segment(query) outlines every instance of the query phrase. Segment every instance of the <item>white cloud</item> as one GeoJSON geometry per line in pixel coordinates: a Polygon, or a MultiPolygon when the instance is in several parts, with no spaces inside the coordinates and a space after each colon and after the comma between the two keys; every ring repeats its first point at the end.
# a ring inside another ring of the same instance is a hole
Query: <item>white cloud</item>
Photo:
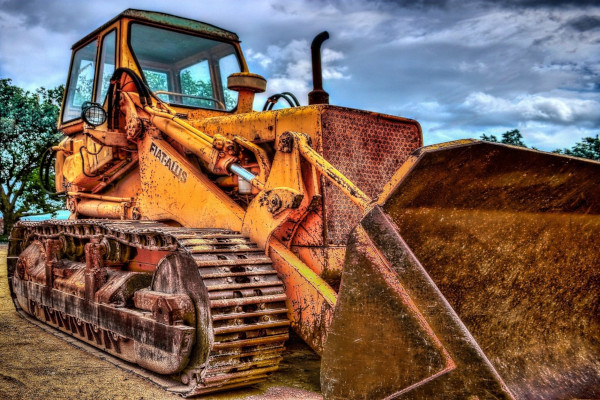
{"type": "MultiPolygon", "coordinates": [[[[581,10],[575,8],[555,10],[542,7],[529,9],[503,9],[499,7],[483,9],[474,5],[469,11],[457,9],[454,18],[450,19],[442,26],[436,29],[428,29],[421,27],[408,32],[404,27],[406,23],[396,25],[396,29],[402,30],[404,34],[398,36],[394,42],[396,44],[416,44],[449,43],[472,47],[482,47],[501,44],[506,45],[512,45],[524,48],[536,43],[545,43],[549,48],[557,45],[564,46],[565,35],[583,37],[594,42],[593,33],[575,33],[564,26],[569,20],[582,15],[581,10]]],[[[581,44],[573,41],[571,49],[581,44]]]]}
{"type": "Polygon", "coordinates": [[[460,72],[473,73],[473,72],[478,73],[484,72],[489,69],[488,65],[485,63],[481,61],[472,62],[468,62],[463,60],[459,63],[457,68],[460,72]]]}
{"type": "MultiPolygon", "coordinates": [[[[312,65],[310,57],[310,48],[308,41],[294,39],[284,45],[272,45],[268,46],[265,53],[250,49],[246,51],[249,60],[257,63],[263,68],[270,78],[268,82],[267,93],[260,98],[273,94],[286,91],[294,93],[300,99],[304,99],[312,87],[312,65]]],[[[329,80],[351,79],[346,73],[347,67],[337,63],[344,59],[344,54],[340,51],[324,48],[322,52],[323,78],[329,80]]]]}
{"type": "Polygon", "coordinates": [[[519,121],[528,120],[547,121],[559,124],[563,124],[599,122],[600,118],[600,101],[553,97],[548,97],[540,95],[529,95],[518,98],[512,101],[481,92],[469,94],[462,106],[467,111],[486,115],[489,118],[508,118],[519,121]]]}
{"type": "Polygon", "coordinates": [[[339,33],[340,37],[349,40],[360,38],[371,37],[377,35],[382,26],[388,25],[394,23],[394,17],[381,11],[375,10],[362,11],[350,12],[343,15],[344,28],[339,33]]]}
{"type": "Polygon", "coordinates": [[[592,137],[598,134],[598,130],[575,125],[573,126],[559,126],[537,121],[528,121],[518,125],[517,128],[524,134],[525,142],[530,146],[538,148],[542,150],[551,151],[557,149],[570,148],[583,137],[592,137]]]}
{"type": "Polygon", "coordinates": [[[255,62],[262,66],[261,67],[266,69],[271,64],[273,60],[271,58],[260,52],[256,52],[251,49],[248,49],[245,53],[246,60],[249,62],[255,62]]]}

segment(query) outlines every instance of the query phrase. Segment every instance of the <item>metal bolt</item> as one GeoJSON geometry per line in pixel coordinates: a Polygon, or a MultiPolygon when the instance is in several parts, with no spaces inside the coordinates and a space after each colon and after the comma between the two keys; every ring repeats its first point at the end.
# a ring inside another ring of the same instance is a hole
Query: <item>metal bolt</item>
{"type": "Polygon", "coordinates": [[[230,277],[229,277],[225,280],[229,283],[232,283],[233,281],[234,280],[230,277]]]}
{"type": "Polygon", "coordinates": [[[281,207],[282,206],[282,202],[280,198],[277,194],[274,194],[271,199],[267,205],[267,208],[269,212],[274,213],[278,211],[281,207]]]}
{"type": "Polygon", "coordinates": [[[184,385],[188,385],[190,382],[190,378],[188,374],[184,373],[182,373],[180,377],[181,381],[184,385]]]}
{"type": "Polygon", "coordinates": [[[259,281],[260,279],[260,277],[256,276],[254,278],[255,281],[259,281]]]}

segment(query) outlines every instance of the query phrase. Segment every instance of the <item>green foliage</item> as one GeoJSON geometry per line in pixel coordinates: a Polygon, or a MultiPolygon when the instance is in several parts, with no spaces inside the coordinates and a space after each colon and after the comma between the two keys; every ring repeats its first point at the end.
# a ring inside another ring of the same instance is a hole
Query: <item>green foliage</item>
{"type": "Polygon", "coordinates": [[[498,143],[500,143],[495,135],[490,135],[482,134],[480,138],[485,141],[493,142],[498,143]]]}
{"type": "Polygon", "coordinates": [[[101,83],[100,82],[101,87],[101,91],[99,96],[96,100],[96,102],[101,103],[103,103],[110,84],[110,80],[112,76],[114,71],[114,66],[113,68],[108,71],[109,72],[104,72],[103,75],[101,83]]]}
{"type": "Polygon", "coordinates": [[[84,102],[91,101],[92,97],[93,85],[93,77],[87,77],[83,75],[80,75],[77,82],[75,90],[74,98],[72,103],[76,106],[81,106],[84,102]]]}
{"type": "Polygon", "coordinates": [[[167,76],[165,73],[157,72],[149,70],[144,70],[144,75],[149,86],[153,92],[158,91],[168,91],[168,87],[167,76]]]}
{"type": "Polygon", "coordinates": [[[232,110],[236,107],[237,103],[237,93],[231,90],[225,88],[224,93],[226,110],[232,110]]]}
{"type": "Polygon", "coordinates": [[[499,143],[514,145],[514,146],[527,147],[527,146],[523,141],[523,137],[518,129],[513,129],[502,134],[502,139],[499,141],[497,137],[494,135],[487,136],[486,134],[481,134],[481,139],[487,141],[499,143]]]}
{"type": "Polygon", "coordinates": [[[60,86],[54,89],[38,88],[34,94],[11,84],[11,79],[0,79],[0,210],[4,218],[4,236],[8,233],[17,219],[26,214],[49,211],[59,207],[60,203],[50,198],[40,187],[38,175],[38,161],[45,150],[60,140],[60,135],[56,127],[64,87],[60,86]]]}
{"type": "Polygon", "coordinates": [[[523,141],[523,137],[519,130],[517,129],[513,129],[502,134],[502,138],[501,142],[507,144],[509,144],[522,147],[527,147],[523,141]]]}
{"type": "MultiPolygon", "coordinates": [[[[183,93],[208,98],[214,98],[212,85],[210,80],[194,79],[191,73],[188,69],[181,74],[181,84],[183,93]]],[[[190,98],[184,99],[184,104],[209,108],[217,108],[220,106],[211,100],[206,100],[190,98]]],[[[227,89],[224,90],[225,104],[225,108],[228,110],[235,108],[238,99],[232,94],[233,92],[227,89]]]]}
{"type": "Polygon", "coordinates": [[[582,141],[578,142],[570,149],[557,150],[554,152],[558,153],[563,154],[595,160],[600,160],[600,139],[598,134],[594,137],[586,137],[582,139],[582,141]]]}
{"type": "MultiPolygon", "coordinates": [[[[553,153],[562,154],[584,158],[595,160],[600,160],[600,138],[598,134],[594,137],[584,137],[581,141],[576,143],[571,149],[557,149],[553,151],[553,153]]],[[[515,146],[528,147],[523,141],[523,137],[518,129],[513,129],[515,130],[508,131],[502,134],[502,139],[499,141],[495,135],[490,135],[482,134],[481,139],[486,141],[500,143],[515,145],[515,146]]],[[[534,146],[532,149],[536,149],[534,146]]]]}
{"type": "MultiPolygon", "coordinates": [[[[210,80],[194,79],[190,71],[186,70],[181,75],[180,79],[181,81],[182,93],[202,97],[209,98],[207,99],[213,98],[213,92],[210,80]]],[[[216,106],[213,101],[194,98],[184,98],[184,104],[188,105],[211,108],[216,106]]]]}
{"type": "MultiPolygon", "coordinates": [[[[186,97],[179,99],[175,96],[163,94],[158,95],[162,100],[168,102],[182,102],[182,104],[187,105],[208,108],[219,108],[219,104],[210,99],[214,98],[212,85],[210,80],[196,79],[190,70],[185,70],[180,74],[181,93],[194,96],[204,97],[207,99],[202,99],[186,97]]],[[[149,87],[153,92],[160,91],[169,91],[167,74],[165,73],[148,70],[144,70],[144,75],[149,87]]],[[[232,110],[237,105],[237,99],[235,92],[225,89],[224,95],[225,97],[225,109],[232,110]]]]}

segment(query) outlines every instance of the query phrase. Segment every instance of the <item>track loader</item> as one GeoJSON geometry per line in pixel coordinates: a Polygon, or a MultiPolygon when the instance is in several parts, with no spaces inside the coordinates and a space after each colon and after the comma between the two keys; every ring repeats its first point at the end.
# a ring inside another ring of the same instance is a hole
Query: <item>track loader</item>
{"type": "Polygon", "coordinates": [[[8,261],[10,289],[17,311],[140,368],[165,389],[189,397],[251,385],[277,371],[290,327],[321,357],[321,390],[327,399],[541,399],[600,398],[600,163],[477,140],[462,140],[424,147],[420,125],[414,120],[330,105],[321,81],[320,46],[328,34],[317,35],[312,47],[314,88],[305,107],[289,92],[271,96],[263,111],[253,111],[254,94],[265,91],[266,79],[249,72],[236,34],[211,25],[166,14],[128,9],[75,44],[59,124],[64,138],[42,158],[42,175],[47,176],[54,161],[55,191],[65,197],[70,219],[16,223],[10,238],[8,261]],[[276,100],[287,101],[291,107],[273,110],[276,100]]]}

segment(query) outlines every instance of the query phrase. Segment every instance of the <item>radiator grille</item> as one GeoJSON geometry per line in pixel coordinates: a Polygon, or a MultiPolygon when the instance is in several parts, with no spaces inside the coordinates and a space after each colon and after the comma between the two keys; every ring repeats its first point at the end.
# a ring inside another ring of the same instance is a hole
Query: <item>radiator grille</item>
{"type": "MultiPolygon", "coordinates": [[[[421,134],[417,122],[395,119],[372,113],[353,110],[336,108],[323,110],[322,119],[322,144],[324,157],[369,196],[375,198],[396,171],[414,150],[422,146],[421,134]]],[[[344,194],[341,190],[325,179],[324,184],[324,199],[326,222],[326,237],[330,245],[345,245],[349,233],[361,218],[361,212],[344,194]]]]}

